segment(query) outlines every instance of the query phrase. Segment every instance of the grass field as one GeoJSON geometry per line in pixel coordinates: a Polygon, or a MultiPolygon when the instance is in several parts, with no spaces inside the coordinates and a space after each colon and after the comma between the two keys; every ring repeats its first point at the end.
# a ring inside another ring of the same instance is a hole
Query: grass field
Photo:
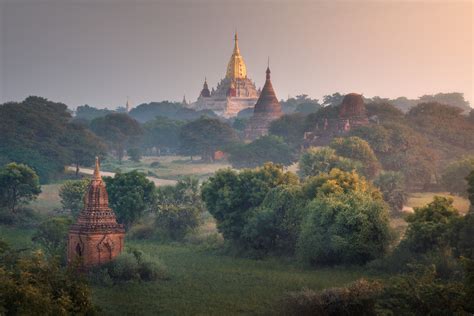
{"type": "Polygon", "coordinates": [[[470,207],[470,203],[468,199],[461,197],[449,194],[448,192],[423,192],[419,193],[411,193],[407,202],[406,206],[413,208],[416,207],[420,207],[432,202],[434,196],[439,196],[450,197],[454,199],[454,207],[460,211],[463,214],[467,213],[470,207]]]}

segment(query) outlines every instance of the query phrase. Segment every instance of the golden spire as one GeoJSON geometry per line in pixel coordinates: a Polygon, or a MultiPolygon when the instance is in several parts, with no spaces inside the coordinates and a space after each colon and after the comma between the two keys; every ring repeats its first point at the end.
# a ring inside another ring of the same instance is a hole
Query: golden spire
{"type": "Polygon", "coordinates": [[[235,32],[234,39],[234,50],[227,67],[226,78],[231,79],[243,79],[247,77],[246,68],[246,66],[242,56],[240,55],[240,51],[238,45],[238,37],[237,32],[235,32]]]}
{"type": "Polygon", "coordinates": [[[95,164],[94,175],[93,173],[94,177],[94,180],[102,180],[100,173],[100,164],[99,159],[96,155],[95,160],[95,164]]]}

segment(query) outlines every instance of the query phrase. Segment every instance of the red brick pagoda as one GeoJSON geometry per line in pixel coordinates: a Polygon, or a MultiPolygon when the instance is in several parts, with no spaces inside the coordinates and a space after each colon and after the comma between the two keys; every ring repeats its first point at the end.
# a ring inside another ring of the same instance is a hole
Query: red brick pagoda
{"type": "Polygon", "coordinates": [[[84,198],[84,208],[80,213],[75,224],[72,225],[69,231],[67,257],[69,263],[79,260],[81,264],[85,268],[105,263],[110,261],[122,252],[124,245],[125,230],[123,225],[118,224],[113,210],[109,208],[108,201],[108,196],[104,182],[101,177],[99,167],[99,161],[96,157],[96,163],[93,177],[84,198]]]}

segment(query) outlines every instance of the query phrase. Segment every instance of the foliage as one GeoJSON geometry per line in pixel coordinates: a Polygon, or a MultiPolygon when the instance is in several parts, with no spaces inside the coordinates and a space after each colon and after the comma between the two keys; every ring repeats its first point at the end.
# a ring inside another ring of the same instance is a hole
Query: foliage
{"type": "Polygon", "coordinates": [[[117,216],[118,222],[123,223],[128,229],[134,223],[138,221],[145,213],[150,210],[153,205],[155,197],[155,187],[154,183],[147,179],[144,174],[140,173],[137,171],[133,171],[126,173],[117,173],[114,178],[109,177],[105,177],[104,180],[106,182],[110,205],[117,216]]]}
{"type": "Polygon", "coordinates": [[[374,181],[374,185],[378,187],[382,193],[385,200],[393,211],[401,211],[405,202],[406,202],[408,197],[407,193],[405,189],[405,181],[403,176],[400,172],[389,171],[380,173],[374,181]]]}
{"type": "Polygon", "coordinates": [[[392,315],[458,315],[467,314],[467,306],[468,300],[462,283],[442,281],[438,278],[434,267],[420,268],[413,273],[391,278],[388,282],[378,302],[377,307],[379,313],[384,314],[388,312],[392,315]]]}
{"type": "Polygon", "coordinates": [[[415,253],[423,253],[433,249],[438,249],[448,245],[450,240],[453,226],[459,218],[458,212],[453,206],[453,199],[443,197],[435,196],[433,201],[426,206],[414,209],[414,213],[407,216],[406,220],[408,224],[404,239],[402,243],[415,253]]]}
{"type": "Polygon", "coordinates": [[[105,116],[113,112],[113,111],[106,109],[98,109],[94,107],[90,106],[86,104],[87,105],[78,106],[76,110],[76,114],[75,118],[80,119],[86,120],[87,121],[91,121],[97,118],[105,116]]]}
{"type": "Polygon", "coordinates": [[[356,191],[348,193],[334,193],[322,195],[310,202],[308,206],[308,216],[303,223],[297,249],[298,257],[303,261],[312,265],[325,264],[362,264],[382,256],[387,251],[391,237],[387,209],[383,201],[374,198],[366,192],[356,191]]]}
{"type": "Polygon", "coordinates": [[[268,163],[262,167],[254,169],[245,169],[239,173],[229,169],[223,169],[216,172],[202,187],[202,197],[209,211],[217,221],[217,227],[226,240],[238,241],[241,237],[242,231],[247,222],[249,217],[253,210],[261,204],[270,190],[278,186],[288,184],[298,184],[297,176],[289,172],[284,172],[281,166],[268,163]]]}
{"type": "Polygon", "coordinates": [[[468,186],[468,197],[470,201],[471,206],[470,210],[473,214],[474,212],[474,171],[472,171],[467,178],[468,186]]]}
{"type": "Polygon", "coordinates": [[[301,156],[299,162],[299,175],[304,178],[317,175],[321,173],[329,173],[334,167],[344,171],[360,170],[362,167],[361,163],[354,161],[350,159],[341,157],[337,155],[334,149],[327,147],[318,148],[314,147],[309,147],[301,156]]]}
{"type": "Polygon", "coordinates": [[[95,282],[105,285],[118,284],[118,283],[134,281],[155,281],[161,279],[165,279],[167,276],[167,272],[165,266],[160,262],[146,257],[140,250],[134,249],[129,249],[128,251],[121,254],[111,261],[92,270],[91,277],[95,282]]]}
{"type": "Polygon", "coordinates": [[[474,236],[474,212],[470,212],[456,222],[453,229],[452,246],[454,247],[454,251],[455,255],[464,257],[469,258],[474,260],[474,242],[473,244],[474,236]]]}
{"type": "Polygon", "coordinates": [[[201,155],[204,161],[213,161],[213,156],[216,151],[223,148],[225,146],[237,141],[237,137],[234,130],[227,124],[217,119],[202,117],[199,119],[185,124],[181,129],[179,138],[180,140],[182,152],[191,155],[201,155]]]}
{"type": "Polygon", "coordinates": [[[361,279],[345,287],[325,289],[325,290],[318,292],[308,289],[304,289],[298,292],[289,292],[280,302],[282,315],[322,315],[327,316],[332,315],[336,316],[345,315],[376,315],[376,301],[383,288],[382,283],[361,279]]]}
{"type": "Polygon", "coordinates": [[[34,242],[41,246],[41,247],[49,257],[53,257],[65,259],[66,250],[67,242],[67,238],[69,227],[72,223],[72,219],[65,217],[54,217],[56,218],[49,219],[40,224],[37,229],[32,238],[34,242]]]}
{"type": "Polygon", "coordinates": [[[136,162],[140,162],[140,161],[142,157],[141,149],[136,147],[132,147],[132,148],[127,149],[127,154],[129,157],[131,161],[136,162]]]}
{"type": "Polygon", "coordinates": [[[199,184],[197,178],[187,177],[180,180],[175,186],[161,187],[157,188],[156,218],[155,225],[160,234],[173,240],[181,240],[190,232],[197,228],[200,223],[201,216],[204,210],[204,206],[201,200],[199,184]]]}
{"type": "Polygon", "coordinates": [[[275,136],[264,136],[259,138],[251,143],[243,145],[242,143],[235,146],[231,146],[228,150],[230,154],[229,161],[234,168],[254,168],[262,165],[267,162],[271,162],[287,166],[293,162],[293,153],[291,148],[284,142],[282,138],[275,136]]]}
{"type": "Polygon", "coordinates": [[[453,162],[447,166],[445,170],[442,175],[441,181],[445,189],[451,193],[466,197],[468,194],[467,190],[468,188],[467,177],[474,169],[474,157],[469,157],[471,158],[466,158],[453,162]]]}
{"type": "Polygon", "coordinates": [[[382,122],[393,121],[399,121],[403,120],[404,116],[403,112],[399,109],[391,104],[383,102],[384,103],[375,103],[374,102],[366,104],[367,115],[372,119],[375,119],[378,123],[382,122]]]}
{"type": "Polygon", "coordinates": [[[18,206],[29,202],[33,200],[42,192],[39,183],[39,179],[36,173],[29,167],[27,165],[14,163],[9,163],[0,169],[0,206],[8,208],[14,214],[18,206]]]}
{"type": "Polygon", "coordinates": [[[84,206],[84,197],[86,193],[88,186],[90,182],[89,179],[84,179],[80,180],[69,180],[65,181],[63,185],[59,189],[59,195],[63,209],[70,212],[74,217],[78,217],[77,216],[84,206]]]}
{"type": "Polygon", "coordinates": [[[303,113],[316,112],[321,106],[318,99],[313,99],[309,98],[307,94],[297,95],[297,96],[293,98],[289,98],[285,101],[281,101],[282,110],[286,113],[298,112],[303,113]]]}
{"type": "Polygon", "coordinates": [[[305,215],[305,209],[306,201],[300,185],[283,185],[274,188],[269,191],[262,203],[250,216],[243,230],[242,234],[243,240],[248,247],[265,253],[271,251],[275,251],[286,254],[293,254],[300,229],[301,223],[305,215]]]}
{"type": "Polygon", "coordinates": [[[143,129],[144,133],[143,138],[143,148],[151,148],[155,147],[161,150],[161,149],[175,151],[179,148],[179,137],[180,129],[184,122],[172,120],[165,117],[157,117],[153,120],[151,120],[143,124],[143,129]]]}
{"type": "Polygon", "coordinates": [[[124,152],[131,144],[136,143],[136,139],[143,133],[139,123],[127,114],[123,113],[112,113],[105,116],[94,119],[91,123],[91,129],[99,136],[105,140],[112,149],[114,150],[117,157],[121,162],[124,152]]]}
{"type": "Polygon", "coordinates": [[[17,252],[3,245],[0,249],[0,292],[0,313],[7,315],[29,315],[33,314],[54,315],[67,315],[72,314],[93,315],[96,311],[92,304],[91,291],[83,279],[74,269],[61,268],[56,260],[46,260],[41,252],[36,252],[31,255],[21,255],[17,252]]]}
{"type": "Polygon", "coordinates": [[[216,115],[213,111],[209,110],[196,111],[185,107],[183,107],[182,103],[163,101],[164,102],[154,102],[146,104],[141,104],[132,109],[129,113],[129,115],[138,121],[144,123],[154,119],[159,116],[161,117],[165,117],[172,120],[179,120],[183,121],[190,120],[195,120],[199,118],[204,115],[210,117],[216,117],[216,115]]]}
{"type": "Polygon", "coordinates": [[[341,156],[354,160],[359,161],[363,164],[363,174],[369,178],[373,178],[377,175],[381,168],[376,156],[373,151],[369,144],[364,140],[358,137],[349,137],[345,138],[336,138],[331,142],[330,147],[336,150],[336,153],[341,156]]]}
{"type": "Polygon", "coordinates": [[[279,136],[283,138],[287,144],[294,147],[298,147],[302,142],[304,137],[305,127],[304,123],[305,121],[305,116],[300,113],[296,113],[292,114],[284,115],[282,117],[276,120],[272,121],[269,127],[269,133],[272,135],[279,136]]]}

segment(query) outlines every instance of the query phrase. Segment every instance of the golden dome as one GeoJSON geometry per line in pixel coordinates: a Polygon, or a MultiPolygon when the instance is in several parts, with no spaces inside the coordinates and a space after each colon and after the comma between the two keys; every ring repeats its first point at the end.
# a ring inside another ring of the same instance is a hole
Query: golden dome
{"type": "Polygon", "coordinates": [[[238,45],[238,38],[237,33],[235,33],[234,42],[235,40],[234,50],[227,67],[226,78],[231,79],[243,79],[247,77],[246,66],[242,56],[240,55],[240,51],[238,45]]]}

